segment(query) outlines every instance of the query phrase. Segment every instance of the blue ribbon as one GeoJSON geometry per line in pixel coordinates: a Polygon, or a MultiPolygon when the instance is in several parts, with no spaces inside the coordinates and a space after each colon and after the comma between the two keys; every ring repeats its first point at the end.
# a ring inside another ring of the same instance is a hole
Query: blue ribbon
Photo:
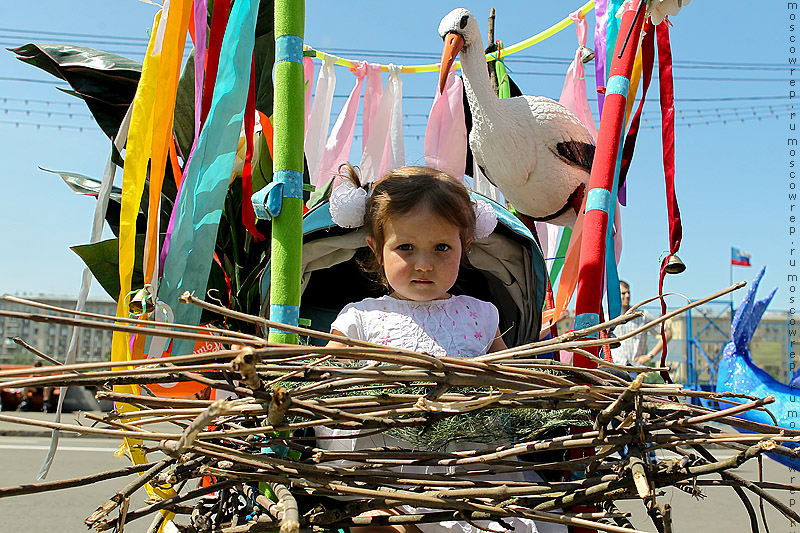
{"type": "MultiPolygon", "coordinates": [[[[273,321],[289,325],[296,326],[299,324],[299,305],[270,304],[270,320],[273,321]]],[[[270,332],[282,332],[282,330],[275,328],[270,328],[270,332]]]]}
{"type": "Polygon", "coordinates": [[[619,94],[627,97],[629,90],[630,81],[626,76],[616,75],[609,78],[606,89],[606,95],[611,94],[619,94]]]}
{"type": "Polygon", "coordinates": [[[593,210],[600,210],[609,215],[610,210],[611,200],[612,193],[600,187],[589,190],[586,206],[586,211],[593,210]]]}
{"type": "Polygon", "coordinates": [[[270,220],[276,217],[281,213],[283,198],[295,198],[302,199],[303,196],[302,173],[298,171],[288,170],[281,170],[274,173],[273,181],[257,192],[252,195],[251,199],[256,217],[263,220],[270,220]]]}
{"type": "Polygon", "coordinates": [[[303,198],[303,172],[292,170],[279,170],[274,172],[273,180],[276,182],[283,183],[284,185],[282,193],[282,197],[289,198],[303,198]]]}
{"type": "Polygon", "coordinates": [[[283,35],[276,38],[275,51],[275,63],[288,62],[293,62],[302,64],[303,58],[303,41],[300,37],[293,35],[283,35]]]}
{"type": "MultiPolygon", "coordinates": [[[[176,206],[177,216],[169,252],[165,261],[163,278],[158,297],[174,310],[176,323],[199,324],[201,309],[196,306],[178,304],[178,298],[186,290],[202,296],[206,290],[220,220],[233,166],[243,119],[249,81],[259,0],[234,2],[225,32],[220,54],[221,60],[210,109],[205,126],[200,133],[196,149],[188,167],[181,195],[176,206]]],[[[191,353],[194,342],[176,339],[173,346],[173,356],[191,353]]]]}
{"type": "MultiPolygon", "coordinates": [[[[599,315],[596,313],[583,313],[576,315],[574,323],[574,330],[577,331],[590,327],[595,326],[599,324],[599,315]]],[[[589,338],[599,338],[599,332],[594,332],[596,333],[586,336],[589,338]]]]}
{"type": "Polygon", "coordinates": [[[256,217],[262,220],[271,220],[279,215],[282,207],[283,189],[283,183],[279,182],[273,181],[256,193],[252,195],[251,199],[256,217]]]}

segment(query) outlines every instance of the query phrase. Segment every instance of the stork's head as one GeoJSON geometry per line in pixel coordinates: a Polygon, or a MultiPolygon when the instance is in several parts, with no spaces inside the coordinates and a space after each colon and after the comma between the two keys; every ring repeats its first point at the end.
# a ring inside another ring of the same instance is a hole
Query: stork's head
{"type": "Polygon", "coordinates": [[[461,50],[469,47],[480,34],[476,19],[467,9],[457,8],[446,15],[439,24],[439,35],[444,39],[444,45],[440,69],[440,92],[443,91],[448,74],[456,58],[461,50]]]}

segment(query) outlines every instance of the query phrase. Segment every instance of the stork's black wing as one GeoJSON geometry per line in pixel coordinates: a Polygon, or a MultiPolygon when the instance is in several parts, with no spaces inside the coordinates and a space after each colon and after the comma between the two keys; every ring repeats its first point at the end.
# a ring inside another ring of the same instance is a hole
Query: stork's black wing
{"type": "Polygon", "coordinates": [[[555,153],[570,165],[585,169],[588,172],[590,172],[595,151],[595,144],[571,140],[557,143],[555,153]]]}

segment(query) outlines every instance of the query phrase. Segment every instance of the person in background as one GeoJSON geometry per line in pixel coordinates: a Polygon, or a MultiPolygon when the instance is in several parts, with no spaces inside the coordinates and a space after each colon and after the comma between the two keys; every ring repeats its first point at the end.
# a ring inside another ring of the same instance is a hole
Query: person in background
{"type": "MultiPolygon", "coordinates": [[[[630,366],[640,366],[652,361],[662,352],[663,343],[657,327],[653,327],[633,337],[620,341],[620,347],[610,349],[613,361],[618,364],[630,366]],[[652,335],[656,336],[657,340],[653,348],[649,350],[647,348],[652,335]]],[[[645,324],[656,319],[645,309],[644,316],[636,318],[626,323],[616,326],[613,333],[617,337],[621,337],[639,328],[645,324]]],[[[620,279],[621,305],[621,311],[624,315],[630,308],[631,295],[629,283],[620,279]]],[[[665,338],[668,343],[672,336],[672,331],[668,320],[665,324],[665,338]]]]}

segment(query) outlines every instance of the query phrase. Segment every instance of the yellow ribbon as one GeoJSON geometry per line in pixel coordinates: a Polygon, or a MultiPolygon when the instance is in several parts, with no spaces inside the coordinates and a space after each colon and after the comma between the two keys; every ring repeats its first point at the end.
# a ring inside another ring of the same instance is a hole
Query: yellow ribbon
{"type": "Polygon", "coordinates": [[[153,124],[151,168],[149,192],[147,236],[144,259],[144,284],[152,283],[155,267],[157,263],[159,238],[157,225],[160,215],[160,200],[168,151],[171,144],[174,112],[183,48],[189,23],[192,0],[181,0],[170,4],[170,12],[165,31],[160,61],[161,65],[157,82],[156,99],[153,109],[153,124]]]}
{"type": "MultiPolygon", "coordinates": [[[[173,113],[184,40],[188,29],[191,0],[173,0],[166,15],[160,10],[156,15],[133,105],[130,130],[126,152],[120,218],[119,253],[120,294],[118,298],[117,316],[127,316],[126,295],[130,292],[135,255],[136,221],[147,173],[148,161],[152,170],[150,180],[147,242],[145,258],[145,283],[151,283],[154,272],[158,245],[157,224],[160,208],[160,196],[167,154],[171,139],[173,113]]],[[[112,361],[124,361],[142,357],[145,336],[138,336],[131,354],[129,334],[115,331],[112,344],[112,361]]],[[[146,463],[146,454],[140,447],[142,441],[138,439],[124,439],[133,464],[146,463]]],[[[176,495],[175,490],[153,487],[148,484],[146,489],[150,496],[165,499],[176,495]]],[[[139,385],[116,385],[114,391],[139,395],[139,385]]],[[[123,413],[134,409],[129,404],[118,404],[118,410],[123,413]]],[[[161,511],[167,521],[175,515],[161,511]]]]}
{"type": "MultiPolygon", "coordinates": [[[[504,55],[510,55],[525,49],[546,39],[558,33],[574,23],[568,16],[563,19],[549,28],[511,46],[504,48],[504,55]]],[[[332,55],[307,46],[305,50],[315,52],[315,57],[319,59],[330,57],[335,60],[335,64],[352,68],[356,67],[353,60],[332,55]]],[[[439,72],[439,63],[434,64],[412,65],[402,67],[400,72],[407,73],[439,72]]],[[[594,8],[594,0],[589,0],[580,9],[581,14],[585,16],[590,11],[594,8]]],[[[389,65],[380,65],[382,72],[389,72],[389,65]]],[[[453,69],[460,68],[460,61],[454,63],[453,69]]],[[[487,54],[487,62],[493,60],[492,54],[487,54]]]]}

